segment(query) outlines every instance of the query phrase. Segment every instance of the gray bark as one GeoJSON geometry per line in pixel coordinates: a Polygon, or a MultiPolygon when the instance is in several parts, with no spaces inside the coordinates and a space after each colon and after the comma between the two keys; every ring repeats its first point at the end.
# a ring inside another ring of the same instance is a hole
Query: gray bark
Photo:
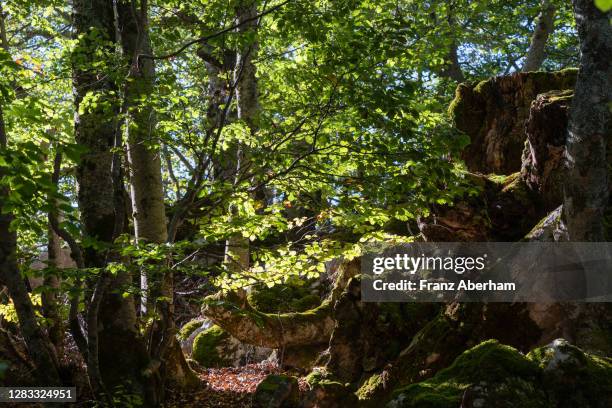
{"type": "MultiPolygon", "coordinates": [[[[154,60],[146,58],[138,58],[142,54],[151,54],[146,0],[141,2],[139,7],[134,7],[135,3],[131,1],[120,1],[117,5],[119,29],[124,56],[130,62],[129,77],[125,87],[126,128],[128,145],[128,159],[130,171],[130,186],[135,235],[138,243],[144,242],[162,244],[168,240],[162,180],[160,150],[151,146],[160,145],[155,130],[156,123],[154,108],[145,101],[153,92],[155,76],[154,60]]],[[[143,295],[149,297],[149,303],[161,317],[155,321],[152,331],[152,343],[149,348],[153,358],[162,360],[163,364],[152,364],[160,367],[162,381],[168,375],[174,384],[185,386],[194,383],[194,375],[188,367],[182,354],[173,352],[179,347],[175,337],[173,291],[173,278],[172,271],[164,265],[158,265],[165,271],[157,276],[141,275],[141,287],[143,295]]]]}
{"type": "MultiPolygon", "coordinates": [[[[113,52],[116,40],[115,13],[112,2],[97,0],[77,0],[74,4],[74,24],[77,35],[80,39],[74,55],[75,121],[76,142],[88,149],[77,166],[78,199],[85,236],[110,246],[119,233],[123,233],[124,217],[123,187],[121,183],[121,164],[119,155],[112,152],[113,147],[120,147],[117,118],[119,111],[116,85],[110,76],[113,72],[111,67],[102,70],[92,64],[98,62],[107,63],[103,53],[99,53],[100,47],[106,47],[106,51],[113,52]],[[84,99],[89,93],[99,97],[96,107],[83,104],[84,99]],[[96,38],[103,38],[107,43],[102,45],[96,38]]],[[[144,373],[150,362],[143,339],[138,328],[133,298],[121,296],[125,287],[131,285],[131,276],[126,273],[109,276],[103,269],[94,285],[89,285],[93,295],[88,312],[89,331],[88,372],[93,383],[101,379],[102,384],[91,384],[99,391],[105,388],[112,393],[117,390],[141,396],[148,406],[157,405],[157,389],[152,377],[147,377],[144,373]]],[[[88,247],[84,255],[86,266],[104,268],[109,260],[120,261],[111,251],[88,247]]]]}
{"type": "Polygon", "coordinates": [[[610,23],[611,12],[604,13],[597,9],[592,0],[574,0],[573,4],[580,41],[580,68],[570,112],[567,145],[568,172],[564,196],[564,210],[569,236],[572,241],[604,241],[603,215],[608,203],[609,193],[608,154],[607,149],[612,133],[611,115],[609,103],[612,99],[612,30],[610,23]]]}
{"type": "MultiPolygon", "coordinates": [[[[50,224],[48,225],[48,243],[47,247],[48,257],[48,270],[45,274],[43,283],[49,290],[45,290],[41,295],[41,300],[43,315],[50,322],[48,330],[50,339],[60,356],[62,353],[62,348],[64,333],[63,334],[62,320],[58,308],[57,290],[59,289],[59,281],[56,270],[59,267],[58,262],[61,256],[61,246],[60,237],[55,233],[50,224]]],[[[58,216],[51,211],[49,217],[58,216]]],[[[59,220],[53,221],[59,223],[59,220]]]]}
{"type": "Polygon", "coordinates": [[[556,11],[555,5],[550,0],[544,0],[542,3],[541,12],[532,36],[530,45],[522,70],[523,72],[536,71],[540,68],[546,56],[545,49],[547,41],[554,28],[554,19],[556,11]]]}
{"type": "MultiPolygon", "coordinates": [[[[135,234],[137,242],[162,243],[167,240],[167,235],[160,153],[158,148],[159,140],[155,132],[156,123],[154,109],[146,101],[153,91],[155,75],[154,60],[147,58],[138,58],[142,54],[151,54],[148,26],[147,10],[140,7],[132,7],[133,1],[121,1],[117,3],[119,29],[124,56],[130,65],[129,78],[125,87],[125,128],[127,136],[127,155],[129,167],[130,193],[135,234]]],[[[141,287],[144,294],[148,294],[149,279],[144,273],[141,277],[141,287]]]]}
{"type": "MultiPolygon", "coordinates": [[[[258,131],[258,119],[260,110],[256,74],[256,68],[252,61],[257,52],[258,44],[256,40],[245,46],[238,52],[234,72],[234,78],[238,120],[244,121],[252,136],[258,131]]],[[[229,271],[234,272],[239,272],[249,268],[250,257],[249,240],[241,235],[234,235],[226,241],[225,262],[229,271]]],[[[237,30],[239,34],[243,35],[256,32],[258,23],[257,17],[257,2],[252,0],[240,1],[236,9],[238,23],[243,23],[237,30]]],[[[235,182],[241,177],[242,170],[247,167],[248,155],[246,146],[238,146],[236,156],[236,171],[235,182]]]]}

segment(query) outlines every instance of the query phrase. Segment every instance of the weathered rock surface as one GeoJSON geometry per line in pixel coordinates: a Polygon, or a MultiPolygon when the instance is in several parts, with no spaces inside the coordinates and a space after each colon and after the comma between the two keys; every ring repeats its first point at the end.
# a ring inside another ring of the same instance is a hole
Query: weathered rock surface
{"type": "Polygon", "coordinates": [[[436,206],[431,209],[431,215],[419,219],[418,224],[420,232],[426,241],[439,242],[459,242],[472,241],[476,242],[491,241],[514,241],[522,238],[544,214],[543,210],[539,204],[537,194],[530,190],[518,172],[507,176],[487,176],[476,174],[470,175],[470,181],[480,194],[467,196],[462,200],[450,206],[436,206]]]}
{"type": "Polygon", "coordinates": [[[268,358],[273,350],[263,347],[258,347],[241,342],[219,327],[214,325],[197,334],[193,342],[193,350],[191,354],[192,359],[196,361],[201,365],[205,367],[221,367],[232,366],[236,367],[250,363],[255,363],[260,362],[268,358]]]}
{"type": "Polygon", "coordinates": [[[538,193],[540,197],[545,210],[550,211],[560,205],[563,200],[563,183],[565,172],[565,148],[567,132],[568,111],[573,95],[573,91],[552,91],[539,95],[532,103],[525,126],[526,143],[522,158],[521,176],[531,190],[538,193]]]}
{"type": "Polygon", "coordinates": [[[521,157],[525,141],[524,124],[528,117],[532,101],[540,94],[553,90],[573,89],[578,71],[572,68],[557,72],[529,72],[491,78],[476,84],[472,83],[461,84],[457,89],[455,98],[449,109],[450,113],[457,128],[470,136],[471,141],[463,154],[463,158],[470,170],[483,173],[510,174],[521,170],[521,157]]]}
{"type": "Polygon", "coordinates": [[[258,385],[253,398],[253,408],[297,408],[299,405],[299,393],[298,382],[295,377],[284,375],[269,375],[258,385]]]}
{"type": "Polygon", "coordinates": [[[478,344],[486,339],[495,338],[520,350],[529,351],[540,337],[541,333],[537,325],[530,319],[526,304],[516,303],[493,303],[489,304],[475,303],[452,303],[413,336],[410,344],[402,351],[397,359],[389,364],[381,373],[384,381],[377,381],[363,384],[356,394],[363,396],[363,405],[370,407],[378,406],[388,399],[389,391],[399,386],[412,384],[425,380],[449,365],[465,350],[478,344]]]}
{"type": "Polygon", "coordinates": [[[328,358],[326,362],[326,369],[342,382],[353,382],[359,379],[363,373],[371,373],[382,368],[389,361],[394,360],[405,347],[410,343],[410,339],[438,313],[440,306],[436,304],[414,303],[367,303],[361,302],[361,282],[358,275],[350,280],[345,291],[335,304],[333,314],[336,324],[329,343],[328,358]]]}
{"type": "Polygon", "coordinates": [[[305,379],[309,389],[303,397],[301,404],[301,408],[342,408],[356,406],[359,401],[350,386],[350,384],[341,382],[324,368],[315,368],[312,373],[308,375],[305,379]]]}

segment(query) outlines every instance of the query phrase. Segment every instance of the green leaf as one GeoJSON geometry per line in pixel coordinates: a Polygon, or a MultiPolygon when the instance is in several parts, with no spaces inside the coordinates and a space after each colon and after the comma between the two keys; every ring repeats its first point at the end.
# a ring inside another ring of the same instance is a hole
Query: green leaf
{"type": "Polygon", "coordinates": [[[612,0],[595,0],[595,4],[598,8],[604,12],[607,12],[612,9],[612,0]]]}

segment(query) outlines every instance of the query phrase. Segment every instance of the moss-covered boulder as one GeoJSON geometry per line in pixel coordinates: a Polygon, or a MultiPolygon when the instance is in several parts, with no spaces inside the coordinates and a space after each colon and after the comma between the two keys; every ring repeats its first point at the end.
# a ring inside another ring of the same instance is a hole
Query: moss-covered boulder
{"type": "Polygon", "coordinates": [[[467,349],[475,346],[488,339],[495,338],[522,351],[529,351],[541,337],[541,331],[530,318],[527,304],[521,303],[451,303],[444,308],[442,312],[423,327],[412,339],[410,343],[399,355],[397,359],[385,367],[381,374],[380,382],[372,380],[364,389],[365,383],[358,392],[365,406],[376,408],[388,400],[390,390],[424,381],[433,376],[441,370],[451,365],[453,361],[467,349]]]}
{"type": "Polygon", "coordinates": [[[557,72],[529,72],[491,78],[482,82],[461,84],[456,91],[455,98],[449,108],[449,112],[457,128],[470,136],[471,141],[463,153],[463,158],[470,170],[484,173],[509,174],[521,170],[521,157],[525,140],[524,123],[528,117],[532,101],[540,94],[553,90],[573,89],[578,71],[572,68],[557,72]]]}
{"type": "Polygon", "coordinates": [[[599,408],[612,406],[612,360],[587,353],[560,338],[547,346],[533,350],[526,356],[510,346],[504,345],[495,340],[488,340],[464,352],[448,367],[440,371],[432,378],[400,388],[394,391],[387,408],[478,408],[489,407],[512,408],[568,408],[572,407],[599,408]]]}
{"type": "Polygon", "coordinates": [[[253,408],[297,408],[299,405],[299,390],[297,378],[281,374],[279,375],[269,375],[258,385],[253,397],[253,408]]]}
{"type": "Polygon", "coordinates": [[[182,326],[177,334],[177,338],[184,354],[191,355],[193,348],[193,344],[195,339],[198,334],[210,327],[212,323],[206,319],[199,317],[186,323],[182,326]]]}
{"type": "Polygon", "coordinates": [[[188,339],[193,333],[195,331],[205,325],[206,320],[202,318],[196,318],[184,324],[180,329],[177,335],[178,341],[184,341],[188,339]]]}
{"type": "Polygon", "coordinates": [[[539,370],[537,365],[512,347],[502,345],[493,339],[482,343],[464,352],[447,368],[439,372],[431,379],[396,390],[391,400],[387,405],[388,408],[422,408],[493,407],[517,407],[545,408],[549,407],[546,394],[539,385],[539,370]]]}
{"type": "Polygon", "coordinates": [[[252,346],[242,343],[218,326],[214,325],[209,328],[199,333],[194,339],[191,357],[201,365],[205,367],[239,366],[251,362],[258,362],[268,357],[272,353],[270,349],[252,346]]]}
{"type": "Polygon", "coordinates": [[[562,408],[578,407],[601,408],[612,406],[612,359],[587,353],[562,339],[557,339],[547,346],[533,350],[527,355],[528,359],[536,364],[542,372],[542,378],[543,386],[549,396],[551,406],[562,408]]]}

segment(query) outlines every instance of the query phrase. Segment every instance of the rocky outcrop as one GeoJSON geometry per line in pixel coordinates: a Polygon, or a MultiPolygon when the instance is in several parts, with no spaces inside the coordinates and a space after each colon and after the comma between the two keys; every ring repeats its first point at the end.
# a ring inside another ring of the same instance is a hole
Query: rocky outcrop
{"type": "Polygon", "coordinates": [[[612,360],[586,353],[563,340],[559,339],[544,347],[534,350],[525,356],[515,349],[493,340],[486,341],[464,352],[447,368],[438,372],[435,376],[427,380],[396,390],[391,400],[386,406],[390,408],[457,408],[499,407],[503,408],[526,407],[542,408],[553,407],[569,407],[601,408],[610,406],[612,402],[612,360]]]}
{"type": "Polygon", "coordinates": [[[404,348],[410,343],[410,339],[437,314],[440,308],[439,304],[419,303],[367,303],[361,302],[361,285],[360,276],[350,279],[346,289],[335,304],[333,314],[336,324],[329,343],[327,358],[324,362],[327,371],[333,373],[334,377],[343,382],[353,382],[359,380],[363,375],[367,375],[383,368],[386,363],[395,359],[404,348]]]}
{"type": "Polygon", "coordinates": [[[503,176],[472,174],[468,175],[470,182],[479,194],[467,194],[463,199],[452,205],[433,206],[429,216],[418,219],[418,226],[424,240],[435,242],[453,242],[514,241],[523,237],[544,214],[537,193],[529,189],[520,174],[517,172],[508,176],[503,176]]]}
{"type": "Polygon", "coordinates": [[[576,76],[576,69],[550,73],[539,72],[521,73],[503,77],[496,77],[476,84],[461,84],[457,89],[455,98],[449,110],[458,129],[468,134],[472,141],[465,149],[462,156],[467,166],[471,171],[488,174],[467,174],[468,181],[480,193],[472,193],[450,206],[432,206],[430,215],[419,220],[419,228],[426,241],[515,241],[524,237],[542,217],[562,204],[565,161],[564,157],[569,106],[573,95],[572,89],[576,76]]]}
{"type": "Polygon", "coordinates": [[[530,189],[538,194],[546,211],[551,211],[563,201],[563,181],[565,174],[565,147],[567,136],[568,111],[573,95],[573,90],[565,91],[551,91],[537,96],[531,105],[528,119],[526,120],[525,131],[526,140],[522,158],[521,177],[530,189]]]}
{"type": "Polygon", "coordinates": [[[455,98],[449,109],[456,128],[470,136],[470,143],[464,151],[462,157],[471,171],[484,173],[511,174],[521,169],[521,159],[525,138],[524,126],[530,110],[532,101],[540,94],[553,90],[573,89],[578,70],[568,69],[557,72],[539,72],[517,73],[512,75],[496,77],[477,83],[461,84],[457,89],[455,98]]]}

